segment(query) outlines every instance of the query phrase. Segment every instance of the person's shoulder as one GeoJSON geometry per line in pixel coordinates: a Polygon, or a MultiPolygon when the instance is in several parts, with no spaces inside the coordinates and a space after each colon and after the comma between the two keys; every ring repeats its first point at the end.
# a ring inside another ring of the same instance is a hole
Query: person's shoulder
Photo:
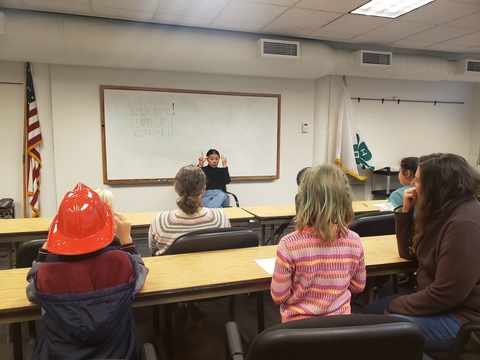
{"type": "Polygon", "coordinates": [[[360,241],[360,236],[355,232],[349,229],[347,235],[347,237],[345,238],[356,241],[360,241]]]}

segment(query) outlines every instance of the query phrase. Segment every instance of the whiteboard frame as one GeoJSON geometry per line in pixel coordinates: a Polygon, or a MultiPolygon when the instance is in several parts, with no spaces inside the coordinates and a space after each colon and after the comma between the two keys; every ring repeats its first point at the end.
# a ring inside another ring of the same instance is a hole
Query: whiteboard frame
{"type": "Polygon", "coordinates": [[[152,184],[170,184],[174,182],[174,177],[170,178],[129,179],[110,179],[107,172],[107,163],[108,159],[106,139],[105,122],[105,107],[104,90],[111,90],[146,91],[151,92],[182,93],[204,95],[218,95],[227,96],[250,97],[277,98],[277,118],[276,129],[271,129],[276,132],[276,173],[272,175],[252,176],[231,176],[231,181],[256,180],[275,180],[279,178],[280,162],[280,142],[281,98],[281,94],[250,93],[197,90],[161,88],[121,86],[100,85],[101,126],[102,148],[103,180],[104,184],[113,185],[129,185],[152,184]]]}

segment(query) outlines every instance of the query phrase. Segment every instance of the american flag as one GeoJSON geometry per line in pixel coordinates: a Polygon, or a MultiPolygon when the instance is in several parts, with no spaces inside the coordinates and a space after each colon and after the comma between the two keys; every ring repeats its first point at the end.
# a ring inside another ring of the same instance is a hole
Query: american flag
{"type": "Polygon", "coordinates": [[[29,203],[32,211],[32,218],[39,217],[40,172],[41,166],[41,158],[39,148],[42,143],[42,138],[39,119],[37,109],[33,81],[30,68],[30,63],[27,63],[27,125],[27,187],[27,195],[30,199],[29,203]]]}

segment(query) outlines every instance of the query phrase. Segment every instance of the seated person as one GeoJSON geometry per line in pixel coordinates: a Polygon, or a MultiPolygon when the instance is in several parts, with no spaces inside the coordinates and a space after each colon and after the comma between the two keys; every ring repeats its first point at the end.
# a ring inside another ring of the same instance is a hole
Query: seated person
{"type": "Polygon", "coordinates": [[[150,225],[148,236],[150,249],[153,255],[163,255],[176,238],[188,232],[201,229],[230,227],[230,223],[224,211],[220,209],[202,207],[202,203],[201,199],[206,189],[206,177],[202,169],[194,165],[188,165],[181,168],[177,173],[175,177],[174,189],[179,196],[177,200],[178,209],[171,211],[163,211],[157,214],[150,225]]]}
{"type": "Polygon", "coordinates": [[[404,157],[400,162],[398,177],[400,184],[404,186],[398,189],[397,189],[391,193],[386,204],[381,207],[380,211],[392,211],[396,208],[403,205],[403,194],[406,189],[412,188],[411,182],[413,181],[417,169],[418,157],[404,157]]]}
{"type": "Polygon", "coordinates": [[[114,199],[112,192],[110,190],[103,188],[97,188],[93,189],[100,197],[102,201],[108,205],[115,212],[114,199]]]}
{"type": "MultiPolygon", "coordinates": [[[[278,243],[280,238],[285,230],[290,224],[291,223],[282,223],[284,224],[280,225],[274,233],[274,243],[278,243]]],[[[301,182],[302,177],[306,170],[307,170],[311,167],[303,167],[297,174],[296,180],[297,184],[297,187],[299,187],[301,182]]],[[[298,214],[299,199],[298,192],[295,196],[295,203],[296,213],[298,214]]]]}
{"type": "MultiPolygon", "coordinates": [[[[205,174],[200,167],[193,165],[189,165],[181,168],[175,176],[174,190],[179,194],[177,201],[178,209],[171,211],[164,211],[157,214],[151,223],[148,235],[149,245],[153,255],[163,255],[174,241],[180,236],[188,232],[201,229],[230,227],[230,222],[223,210],[216,208],[208,208],[202,207],[202,197],[206,188],[206,178],[205,174]]],[[[192,301],[188,304],[180,303],[175,318],[177,325],[182,326],[186,321],[189,314],[195,320],[199,320],[204,316],[201,311],[192,301]]]]}
{"type": "Polygon", "coordinates": [[[204,171],[207,179],[206,186],[206,190],[202,196],[202,206],[211,208],[230,207],[230,199],[226,191],[226,185],[231,182],[227,164],[227,158],[223,156],[220,156],[219,152],[215,149],[210,149],[207,153],[205,158],[202,151],[198,165],[204,171]],[[220,159],[222,163],[222,167],[218,167],[219,161],[220,159]],[[207,166],[203,166],[206,160],[207,162],[207,166]]]}
{"type": "Polygon", "coordinates": [[[74,189],[66,194],[50,227],[47,239],[27,275],[28,285],[26,291],[28,300],[39,304],[42,309],[42,315],[45,325],[45,331],[35,348],[33,359],[65,359],[69,358],[82,359],[117,358],[132,359],[137,358],[134,319],[130,308],[135,296],[143,286],[148,272],[132,241],[130,234],[131,225],[122,214],[113,212],[109,206],[105,204],[95,192],[80,182],[74,189]],[[108,246],[116,234],[121,243],[120,248],[108,246]]]}
{"type": "Polygon", "coordinates": [[[338,166],[320,165],[307,170],[302,178],[298,201],[299,205],[295,232],[287,235],[281,239],[276,254],[275,266],[270,287],[272,300],[279,305],[282,322],[302,319],[316,316],[350,314],[351,310],[350,304],[352,293],[362,293],[366,283],[366,272],[363,247],[358,235],[347,228],[354,218],[351,196],[352,192],[346,176],[338,166]]]}
{"type": "Polygon", "coordinates": [[[425,334],[425,351],[447,351],[451,349],[459,329],[463,324],[472,321],[480,321],[480,269],[478,262],[480,251],[480,204],[476,197],[480,189],[480,174],[468,164],[464,158],[455,154],[436,153],[420,157],[412,188],[405,190],[404,194],[403,205],[395,210],[396,234],[399,257],[406,259],[417,259],[419,264],[416,275],[418,287],[410,294],[396,294],[382,298],[366,306],[363,312],[377,314],[387,314],[406,318],[417,324],[425,334]]]}

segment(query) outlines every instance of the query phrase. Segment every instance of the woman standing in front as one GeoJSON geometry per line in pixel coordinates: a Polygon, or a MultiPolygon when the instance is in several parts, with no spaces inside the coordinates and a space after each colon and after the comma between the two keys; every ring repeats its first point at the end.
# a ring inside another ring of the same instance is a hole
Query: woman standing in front
{"type": "Polygon", "coordinates": [[[403,296],[395,295],[381,299],[366,307],[364,313],[383,313],[405,317],[416,323],[425,333],[425,350],[449,350],[460,327],[463,323],[480,320],[480,267],[478,263],[480,256],[480,204],[476,197],[480,189],[480,176],[460,155],[439,153],[420,157],[415,177],[412,182],[413,188],[405,190],[403,206],[395,210],[396,232],[399,254],[404,259],[418,259],[417,281],[418,287],[415,293],[403,296]]]}

